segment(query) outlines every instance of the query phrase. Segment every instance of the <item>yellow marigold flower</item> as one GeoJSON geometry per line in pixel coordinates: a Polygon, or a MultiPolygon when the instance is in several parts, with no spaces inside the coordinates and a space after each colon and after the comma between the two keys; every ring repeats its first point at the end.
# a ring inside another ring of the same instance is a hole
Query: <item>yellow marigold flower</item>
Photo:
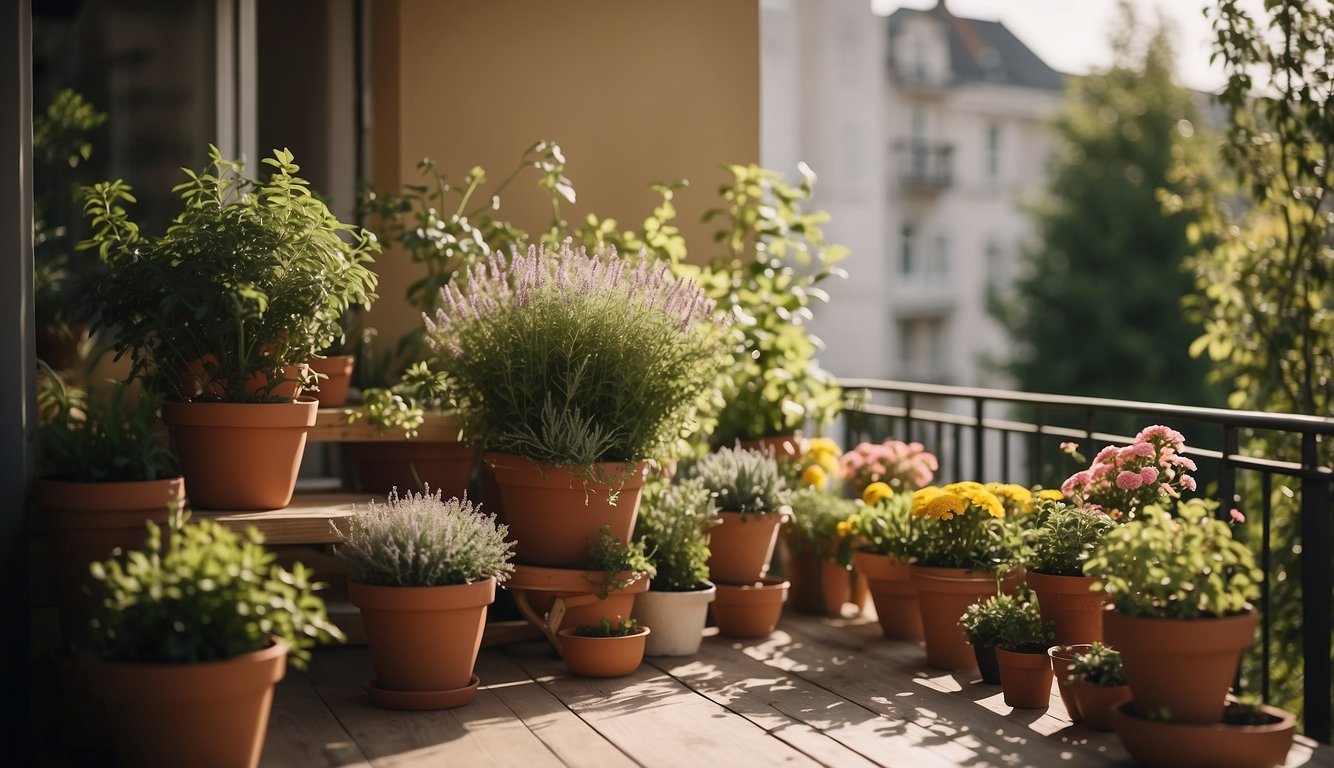
{"type": "Polygon", "coordinates": [[[825,437],[811,438],[807,443],[806,448],[806,453],[813,456],[826,455],[838,456],[842,453],[841,449],[833,439],[825,437]]]}
{"type": "Polygon", "coordinates": [[[1033,495],[1031,490],[1019,484],[994,482],[986,484],[986,489],[1003,500],[1011,502],[1017,507],[1017,511],[1031,512],[1033,507],[1033,495]]]}
{"type": "Polygon", "coordinates": [[[961,497],[969,504],[980,509],[992,517],[1003,518],[1005,514],[1004,506],[999,497],[979,484],[965,485],[959,484],[962,486],[951,492],[961,497]]]}
{"type": "Polygon", "coordinates": [[[825,453],[820,453],[812,456],[818,466],[822,468],[828,476],[838,476],[840,468],[838,455],[825,453]]]}
{"type": "Polygon", "coordinates": [[[942,488],[934,486],[926,486],[914,492],[911,510],[913,515],[919,517],[923,516],[923,510],[926,505],[935,498],[945,492],[942,488]]]}
{"type": "Polygon", "coordinates": [[[813,464],[805,468],[802,472],[800,478],[801,483],[806,486],[817,487],[822,489],[826,486],[828,479],[826,472],[818,465],[813,464]]]}
{"type": "Polygon", "coordinates": [[[837,522],[836,531],[838,537],[843,538],[849,537],[853,532],[855,527],[852,519],[849,520],[837,522]]]}
{"type": "Polygon", "coordinates": [[[1038,492],[1037,497],[1043,500],[1060,501],[1064,499],[1064,494],[1058,489],[1052,488],[1050,489],[1043,489],[1038,492]]]}
{"type": "Polygon", "coordinates": [[[944,492],[937,495],[923,506],[920,516],[931,519],[946,521],[951,520],[956,516],[964,514],[969,504],[968,500],[964,497],[954,493],[944,492]]]}
{"type": "Polygon", "coordinates": [[[943,486],[942,490],[951,493],[957,493],[977,491],[985,491],[986,487],[982,483],[974,481],[960,481],[943,486]]]}
{"type": "Polygon", "coordinates": [[[892,496],[893,492],[892,488],[885,482],[873,482],[865,487],[862,494],[862,500],[868,506],[874,506],[883,500],[892,496]]]}

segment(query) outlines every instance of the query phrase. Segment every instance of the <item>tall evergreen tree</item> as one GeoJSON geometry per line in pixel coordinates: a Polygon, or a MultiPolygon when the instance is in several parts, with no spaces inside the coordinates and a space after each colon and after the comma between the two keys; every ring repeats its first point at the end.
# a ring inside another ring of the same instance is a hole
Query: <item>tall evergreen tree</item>
{"type": "Polygon", "coordinates": [[[1190,250],[1185,233],[1195,217],[1191,212],[1164,213],[1159,194],[1173,194],[1169,172],[1183,155],[1203,159],[1201,129],[1190,93],[1173,83],[1172,53],[1167,30],[1139,27],[1128,5],[1121,6],[1124,22],[1112,40],[1116,61],[1110,69],[1070,80],[1065,109],[1055,123],[1057,147],[1044,200],[1035,206],[1037,245],[1025,254],[1025,267],[1011,294],[995,298],[991,307],[1015,341],[1010,359],[1002,363],[1021,390],[1210,406],[1221,399],[1205,382],[1209,365],[1188,355],[1189,345],[1202,331],[1183,317],[1181,298],[1192,291],[1192,279],[1180,266],[1190,250]]]}

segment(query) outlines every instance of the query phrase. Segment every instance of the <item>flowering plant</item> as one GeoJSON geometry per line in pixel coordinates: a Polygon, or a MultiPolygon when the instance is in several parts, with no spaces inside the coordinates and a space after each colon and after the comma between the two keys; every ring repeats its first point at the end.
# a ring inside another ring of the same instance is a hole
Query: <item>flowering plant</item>
{"type": "Polygon", "coordinates": [[[965,568],[977,570],[997,570],[1012,558],[1017,548],[1016,530],[1007,518],[1005,506],[999,497],[979,482],[965,481],[942,486],[928,486],[914,492],[911,512],[922,521],[916,542],[917,563],[927,566],[965,568]]]}
{"type": "Polygon", "coordinates": [[[867,486],[863,493],[862,505],[855,516],[849,520],[850,535],[860,542],[859,549],[873,554],[892,556],[906,563],[917,553],[917,536],[922,524],[912,513],[912,496],[908,494],[895,494],[886,483],[877,482],[867,486]]]}
{"type": "Polygon", "coordinates": [[[1085,564],[1084,573],[1097,577],[1118,612],[1130,616],[1188,619],[1225,616],[1249,611],[1248,601],[1258,596],[1261,574],[1248,547],[1233,539],[1229,524],[1210,515],[1217,503],[1194,498],[1178,506],[1176,517],[1157,504],[1144,507],[1136,518],[1106,533],[1085,564]]]}
{"type": "Polygon", "coordinates": [[[839,458],[841,450],[836,441],[826,437],[817,437],[804,441],[801,446],[801,452],[796,465],[801,468],[796,479],[801,486],[814,487],[824,490],[838,483],[842,476],[839,458]]]}
{"type": "Polygon", "coordinates": [[[912,490],[929,485],[939,467],[936,456],[928,451],[919,442],[907,443],[896,440],[887,440],[881,443],[863,442],[844,454],[838,462],[849,487],[860,490],[875,482],[884,482],[896,490],[912,490]]]}
{"type": "MultiPolygon", "coordinates": [[[[1096,456],[1088,469],[1075,473],[1062,484],[1061,491],[1078,505],[1095,506],[1113,516],[1133,516],[1147,505],[1180,498],[1183,492],[1196,490],[1196,481],[1187,472],[1196,470],[1195,462],[1182,454],[1185,444],[1184,437],[1178,432],[1161,424],[1144,428],[1129,446],[1106,446],[1096,456]]],[[[1064,443],[1063,449],[1077,457],[1077,445],[1064,443]]]]}
{"type": "Polygon", "coordinates": [[[726,323],[714,314],[714,304],[692,281],[672,279],[667,267],[642,259],[633,264],[609,250],[591,255],[566,243],[557,250],[536,247],[491,255],[487,263],[469,267],[465,281],[451,281],[441,289],[442,305],[426,322],[427,335],[468,433],[481,440],[485,448],[562,466],[585,466],[601,462],[635,461],[669,456],[718,394],[714,385],[727,360],[726,323]]]}

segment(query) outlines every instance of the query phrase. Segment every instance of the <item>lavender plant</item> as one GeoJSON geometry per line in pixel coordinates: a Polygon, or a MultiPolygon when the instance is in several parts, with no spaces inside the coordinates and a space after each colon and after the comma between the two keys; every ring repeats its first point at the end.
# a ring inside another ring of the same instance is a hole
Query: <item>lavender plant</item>
{"type": "Polygon", "coordinates": [[[673,279],[667,267],[643,258],[628,261],[609,249],[590,254],[567,243],[555,250],[543,246],[492,254],[486,264],[470,267],[464,280],[449,283],[441,289],[442,306],[433,317],[425,316],[428,339],[436,351],[436,366],[443,374],[469,434],[478,436],[486,448],[564,467],[671,457],[694,429],[700,414],[718,406],[713,381],[729,360],[727,323],[714,315],[714,303],[691,281],[673,279]]]}
{"type": "Polygon", "coordinates": [[[465,499],[443,500],[439,490],[432,493],[428,486],[425,493],[409,493],[401,498],[395,489],[383,505],[371,501],[367,508],[351,516],[341,545],[335,548],[335,557],[346,566],[351,580],[376,586],[435,586],[471,583],[493,576],[502,583],[512,572],[513,542],[506,542],[507,527],[465,499]]]}
{"type": "Polygon", "coordinates": [[[778,463],[773,456],[756,450],[724,447],[704,457],[692,467],[691,472],[713,493],[719,510],[749,514],[760,514],[777,511],[789,503],[790,492],[778,463]]]}

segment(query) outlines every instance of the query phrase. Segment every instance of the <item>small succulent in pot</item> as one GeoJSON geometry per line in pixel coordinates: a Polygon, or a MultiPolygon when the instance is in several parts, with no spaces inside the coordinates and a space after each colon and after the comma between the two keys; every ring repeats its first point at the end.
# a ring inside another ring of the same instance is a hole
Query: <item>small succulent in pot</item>
{"type": "Polygon", "coordinates": [[[1096,640],[1087,651],[1075,655],[1071,663],[1070,676],[1072,680],[1083,680],[1094,685],[1106,687],[1116,687],[1128,684],[1120,653],[1096,640]]]}
{"type": "Polygon", "coordinates": [[[640,541],[655,569],[653,589],[663,591],[692,591],[704,587],[709,577],[709,529],[720,522],[712,494],[697,478],[670,483],[657,483],[647,488],[636,523],[635,539],[640,541]]]}
{"type": "Polygon", "coordinates": [[[788,505],[791,497],[783,472],[773,456],[757,450],[723,447],[703,457],[690,468],[690,475],[698,479],[713,495],[720,511],[740,513],[744,515],[781,511],[788,505]]]}

